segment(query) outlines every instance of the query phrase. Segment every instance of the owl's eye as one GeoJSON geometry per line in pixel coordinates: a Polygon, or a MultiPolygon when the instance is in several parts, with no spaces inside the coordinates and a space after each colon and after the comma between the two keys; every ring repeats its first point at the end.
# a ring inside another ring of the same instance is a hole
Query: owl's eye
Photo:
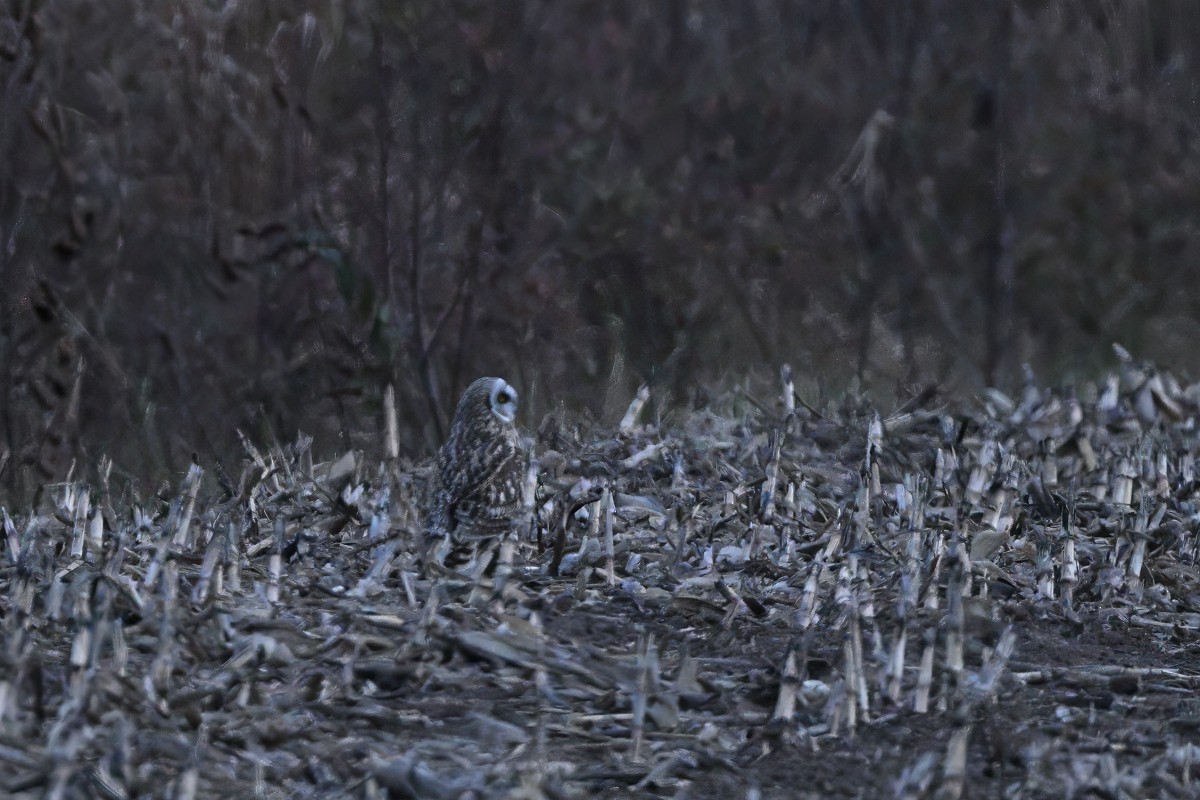
{"type": "Polygon", "coordinates": [[[499,405],[503,405],[509,403],[512,399],[510,395],[506,392],[502,392],[497,395],[496,400],[499,405]]]}

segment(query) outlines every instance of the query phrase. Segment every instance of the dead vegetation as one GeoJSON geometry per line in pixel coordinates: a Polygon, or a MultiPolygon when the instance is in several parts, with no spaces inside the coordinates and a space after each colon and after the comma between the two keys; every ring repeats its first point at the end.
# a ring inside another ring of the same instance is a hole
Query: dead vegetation
{"type": "Polygon", "coordinates": [[[703,397],[694,388],[742,379],[741,364],[790,362],[820,386],[1020,386],[1019,363],[1098,374],[1097,343],[1119,339],[1195,372],[1197,230],[1200,178],[1194,11],[1190,2],[822,3],[453,2],[110,0],[15,0],[0,13],[0,793],[20,797],[627,797],[1109,797],[1192,797],[1197,678],[1195,428],[1200,391],[1124,356],[1119,374],[1088,384],[946,399],[930,392],[884,414],[856,393],[836,405],[795,390],[703,397]],[[433,449],[451,399],[471,376],[500,371],[521,387],[538,430],[539,479],[526,530],[456,572],[423,570],[415,507],[425,467],[400,456],[433,449]],[[190,461],[196,464],[151,494],[131,487],[190,461]],[[577,425],[590,411],[618,426],[577,425]]]}
{"type": "Polygon", "coordinates": [[[605,796],[728,797],[1192,797],[1200,682],[1196,438],[1200,386],[1182,388],[1170,374],[1126,360],[1107,380],[1056,392],[1031,383],[1014,399],[994,392],[968,404],[923,397],[883,418],[863,399],[815,408],[796,395],[787,370],[777,399],[739,395],[666,424],[647,424],[640,393],[617,429],[584,430],[550,419],[539,433],[540,476],[528,528],[456,571],[423,572],[415,507],[423,469],[394,458],[379,464],[352,452],[332,463],[312,465],[310,439],[260,450],[247,439],[240,481],[209,490],[201,466],[192,465],[178,487],[138,500],[68,478],[50,489],[32,513],[4,510],[0,560],[0,791],[15,797],[261,797],[546,798],[605,796]]]}

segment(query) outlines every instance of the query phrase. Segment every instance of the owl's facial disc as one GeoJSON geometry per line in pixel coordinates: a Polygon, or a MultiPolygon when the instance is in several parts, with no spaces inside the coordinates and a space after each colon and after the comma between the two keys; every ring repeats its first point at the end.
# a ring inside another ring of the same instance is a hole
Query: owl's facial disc
{"type": "Polygon", "coordinates": [[[518,396],[515,390],[502,379],[497,378],[490,392],[489,405],[492,412],[503,422],[512,423],[515,419],[518,401],[518,396]]]}

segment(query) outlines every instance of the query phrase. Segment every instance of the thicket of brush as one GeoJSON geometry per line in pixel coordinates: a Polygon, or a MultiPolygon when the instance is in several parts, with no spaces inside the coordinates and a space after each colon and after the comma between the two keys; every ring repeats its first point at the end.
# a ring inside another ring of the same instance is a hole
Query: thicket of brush
{"type": "Polygon", "coordinates": [[[0,9],[0,461],[9,495],[21,498],[76,459],[91,476],[102,452],[139,474],[182,470],[195,451],[206,464],[235,449],[235,426],[265,441],[310,432],[323,452],[360,444],[378,416],[383,385],[396,385],[404,450],[430,450],[458,391],[474,376],[499,372],[523,389],[532,425],[558,401],[610,416],[642,380],[680,398],[694,386],[741,376],[736,364],[788,362],[836,387],[856,372],[885,386],[953,380],[1008,386],[1025,359],[1046,370],[1095,368],[1094,352],[1118,339],[1146,356],[1194,367],[1197,269],[1196,221],[1200,216],[1196,11],[1187,0],[1113,4],[1080,0],[1002,3],[752,2],[720,8],[699,2],[401,2],[255,3],[17,0],[0,9]]]}

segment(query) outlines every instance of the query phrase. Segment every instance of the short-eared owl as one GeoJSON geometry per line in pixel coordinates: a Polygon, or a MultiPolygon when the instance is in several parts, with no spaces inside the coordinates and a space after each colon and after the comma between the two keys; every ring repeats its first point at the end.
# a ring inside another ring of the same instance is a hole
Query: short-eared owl
{"type": "Polygon", "coordinates": [[[448,440],[439,451],[432,483],[426,526],[429,536],[457,540],[493,535],[505,532],[522,508],[527,454],[515,424],[518,394],[503,378],[486,377],[475,380],[466,390],[457,405],[448,440]]]}

